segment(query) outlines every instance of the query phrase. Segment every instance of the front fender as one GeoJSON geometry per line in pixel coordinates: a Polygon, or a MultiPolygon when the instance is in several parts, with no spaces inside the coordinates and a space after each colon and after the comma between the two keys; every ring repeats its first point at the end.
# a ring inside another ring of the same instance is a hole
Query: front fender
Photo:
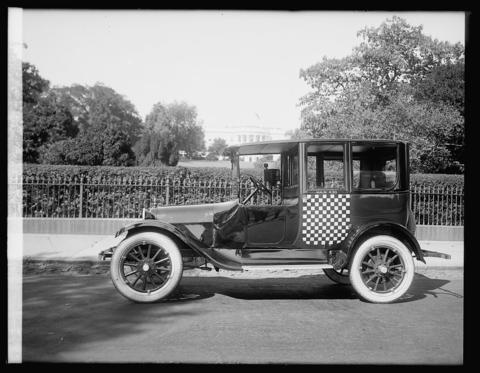
{"type": "Polygon", "coordinates": [[[416,259],[426,264],[424,257],[424,255],[418,242],[414,235],[405,227],[397,223],[384,221],[380,221],[359,227],[354,227],[345,241],[346,245],[347,256],[349,261],[353,255],[354,250],[363,239],[373,235],[382,234],[389,234],[399,239],[403,242],[405,242],[410,249],[415,255],[416,259]]]}
{"type": "MultiPolygon", "coordinates": [[[[117,244],[117,245],[126,238],[134,234],[145,231],[156,231],[160,233],[165,234],[179,243],[183,248],[190,249],[197,253],[199,255],[204,257],[216,267],[229,270],[240,270],[241,268],[238,264],[229,262],[217,254],[210,248],[196,238],[191,232],[186,229],[181,229],[174,225],[159,220],[147,219],[124,227],[115,233],[115,237],[123,237],[117,244]]],[[[110,255],[114,253],[115,247],[110,248],[110,255]]]]}
{"type": "Polygon", "coordinates": [[[143,231],[158,231],[166,234],[171,237],[179,240],[189,248],[198,252],[201,248],[202,243],[195,238],[188,230],[183,230],[172,224],[157,220],[149,219],[134,223],[122,228],[115,233],[115,237],[123,236],[126,238],[136,233],[143,231]]]}

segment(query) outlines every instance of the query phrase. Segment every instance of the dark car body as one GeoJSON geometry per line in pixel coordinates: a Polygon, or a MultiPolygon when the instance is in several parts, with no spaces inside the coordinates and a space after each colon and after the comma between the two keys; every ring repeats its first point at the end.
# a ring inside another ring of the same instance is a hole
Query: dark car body
{"type": "MultiPolygon", "coordinates": [[[[228,147],[226,153],[231,157],[233,178],[240,179],[239,160],[241,156],[255,154],[279,154],[280,168],[265,172],[264,182],[272,175],[279,175],[279,179],[268,180],[281,191],[278,203],[257,205],[243,202],[240,198],[227,202],[199,205],[160,207],[145,212],[145,219],[121,229],[116,235],[123,237],[144,231],[158,231],[171,237],[179,246],[185,261],[193,266],[210,263],[217,269],[240,270],[248,266],[315,264],[337,269],[348,266],[354,249],[359,242],[373,235],[388,234],[401,240],[418,260],[425,262],[423,257],[442,255],[422,251],[415,237],[415,222],[410,207],[408,143],[389,140],[307,139],[261,142],[228,147]],[[328,176],[327,166],[338,167],[328,176]]],[[[103,252],[104,256],[112,250],[103,252]]]]}

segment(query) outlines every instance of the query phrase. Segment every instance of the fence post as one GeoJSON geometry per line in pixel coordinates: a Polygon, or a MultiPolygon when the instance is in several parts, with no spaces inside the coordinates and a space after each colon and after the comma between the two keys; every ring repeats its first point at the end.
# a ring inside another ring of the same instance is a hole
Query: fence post
{"type": "Polygon", "coordinates": [[[84,177],[80,176],[80,199],[79,206],[80,204],[79,218],[82,218],[83,200],[83,178],[84,177]]]}
{"type": "Polygon", "coordinates": [[[166,182],[166,206],[170,205],[169,204],[169,178],[167,175],[166,182]]]}

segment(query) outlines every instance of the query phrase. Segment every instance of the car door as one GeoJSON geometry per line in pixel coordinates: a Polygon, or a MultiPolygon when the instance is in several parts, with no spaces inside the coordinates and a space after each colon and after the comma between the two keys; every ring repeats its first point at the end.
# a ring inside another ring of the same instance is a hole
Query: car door
{"type": "Polygon", "coordinates": [[[245,206],[247,217],[247,242],[249,247],[253,247],[271,245],[275,245],[279,247],[291,245],[294,241],[298,232],[299,214],[298,210],[299,186],[299,147],[297,143],[290,151],[282,153],[281,158],[281,203],[277,204],[251,205],[245,206]]]}
{"type": "Polygon", "coordinates": [[[332,247],[340,243],[346,238],[350,225],[350,197],[348,184],[346,154],[348,148],[345,142],[313,142],[305,144],[305,165],[304,192],[302,197],[301,218],[301,232],[298,246],[319,249],[332,247]]]}

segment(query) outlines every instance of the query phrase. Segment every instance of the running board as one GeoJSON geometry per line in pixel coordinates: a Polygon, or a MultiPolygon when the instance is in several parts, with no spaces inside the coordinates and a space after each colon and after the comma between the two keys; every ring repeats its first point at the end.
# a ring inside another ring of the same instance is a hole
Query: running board
{"type": "Polygon", "coordinates": [[[267,270],[312,270],[331,269],[334,267],[329,264],[299,264],[297,265],[293,264],[291,265],[246,265],[241,267],[243,272],[244,271],[267,270]]]}

